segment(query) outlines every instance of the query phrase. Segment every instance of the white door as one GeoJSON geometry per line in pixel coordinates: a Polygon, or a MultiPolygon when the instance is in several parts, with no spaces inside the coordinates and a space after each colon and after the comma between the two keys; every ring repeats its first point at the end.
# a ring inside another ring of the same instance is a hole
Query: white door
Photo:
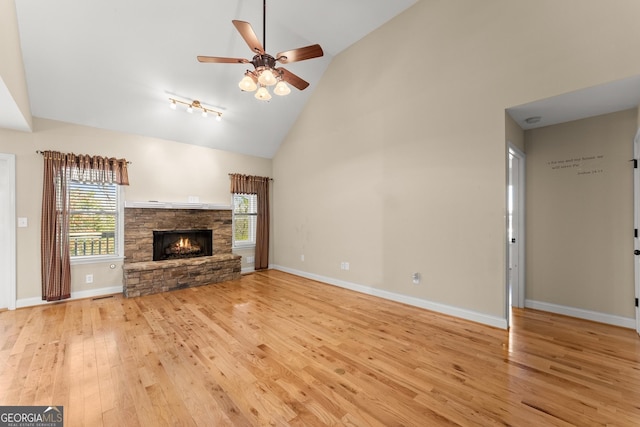
{"type": "Polygon", "coordinates": [[[0,153],[0,243],[0,286],[0,308],[4,308],[15,309],[16,301],[16,258],[15,183],[15,155],[0,153]]]}
{"type": "MultiPolygon", "coordinates": [[[[638,301],[640,297],[640,240],[638,234],[640,231],[640,166],[638,160],[635,160],[634,177],[634,227],[636,231],[635,233],[634,244],[634,257],[635,297],[636,330],[640,335],[640,310],[638,301]]],[[[640,130],[639,128],[634,143],[634,159],[639,159],[640,155],[640,130]]]]}
{"type": "Polygon", "coordinates": [[[508,193],[507,197],[508,209],[507,233],[508,243],[508,272],[507,276],[508,282],[508,308],[513,307],[523,308],[525,304],[524,277],[524,154],[510,145],[508,157],[509,155],[508,193]]]}

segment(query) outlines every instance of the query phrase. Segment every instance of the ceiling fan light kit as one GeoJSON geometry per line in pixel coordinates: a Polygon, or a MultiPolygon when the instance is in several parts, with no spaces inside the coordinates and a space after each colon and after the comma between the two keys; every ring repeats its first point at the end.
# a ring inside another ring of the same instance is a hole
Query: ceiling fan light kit
{"type": "Polygon", "coordinates": [[[276,85],[272,92],[279,96],[287,96],[291,91],[289,84],[302,91],[310,84],[281,66],[277,67],[275,63],[279,62],[283,64],[315,58],[323,56],[323,49],[317,44],[278,53],[275,57],[266,53],[264,46],[266,46],[266,0],[263,0],[263,45],[258,39],[250,24],[244,21],[234,20],[232,22],[249,47],[255,54],[252,60],[241,58],[198,56],[198,61],[205,63],[238,63],[243,64],[250,63],[254,66],[254,70],[247,70],[238,85],[241,90],[247,92],[256,91],[255,98],[261,100],[267,101],[272,98],[267,87],[276,85]]]}
{"type": "Polygon", "coordinates": [[[222,112],[204,106],[200,101],[196,100],[189,102],[178,100],[173,98],[169,98],[170,103],[170,107],[173,111],[177,109],[177,104],[186,105],[186,112],[192,114],[194,109],[200,110],[202,117],[208,117],[208,113],[216,114],[215,121],[221,121],[222,116],[222,112]]]}

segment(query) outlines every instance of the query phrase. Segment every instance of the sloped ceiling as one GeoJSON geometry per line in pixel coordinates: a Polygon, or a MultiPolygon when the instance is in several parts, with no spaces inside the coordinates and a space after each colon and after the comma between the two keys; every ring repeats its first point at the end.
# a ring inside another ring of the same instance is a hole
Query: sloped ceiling
{"type": "Polygon", "coordinates": [[[18,25],[32,116],[171,140],[268,158],[273,156],[306,103],[333,57],[413,4],[418,0],[323,0],[269,0],[267,4],[265,49],[270,54],[318,43],[324,48],[324,57],[289,64],[285,67],[311,84],[304,92],[293,88],[290,95],[265,102],[256,100],[251,93],[242,93],[237,85],[248,65],[243,64],[202,64],[195,59],[197,55],[251,58],[253,54],[230,22],[234,19],[250,22],[260,41],[263,34],[263,2],[259,0],[192,0],[188,1],[154,0],[77,1],[73,0],[31,0],[16,2],[18,25]],[[223,121],[169,109],[169,96],[188,101],[196,100],[223,113],[223,121]]]}

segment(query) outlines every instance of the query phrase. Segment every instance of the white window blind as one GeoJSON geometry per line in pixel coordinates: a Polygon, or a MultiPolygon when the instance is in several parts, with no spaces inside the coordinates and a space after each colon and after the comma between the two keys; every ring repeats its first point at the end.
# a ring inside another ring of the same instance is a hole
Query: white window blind
{"type": "Polygon", "coordinates": [[[253,194],[241,194],[235,193],[233,196],[233,242],[234,246],[246,246],[255,245],[257,217],[257,195],[253,194]]]}
{"type": "Polygon", "coordinates": [[[118,255],[119,231],[119,213],[118,186],[114,184],[97,184],[74,182],[68,182],[70,221],[69,231],[70,245],[70,256],[75,257],[80,257],[118,255]]]}

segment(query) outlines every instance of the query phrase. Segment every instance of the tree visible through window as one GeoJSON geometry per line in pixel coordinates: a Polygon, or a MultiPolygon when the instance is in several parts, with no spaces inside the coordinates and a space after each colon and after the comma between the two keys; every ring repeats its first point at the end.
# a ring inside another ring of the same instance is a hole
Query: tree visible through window
{"type": "Polygon", "coordinates": [[[255,245],[257,213],[257,195],[253,194],[239,194],[237,193],[233,195],[233,234],[234,246],[255,245]]]}
{"type": "Polygon", "coordinates": [[[117,255],[118,251],[118,186],[114,184],[91,184],[75,182],[69,182],[69,229],[70,253],[71,257],[117,255]]]}

